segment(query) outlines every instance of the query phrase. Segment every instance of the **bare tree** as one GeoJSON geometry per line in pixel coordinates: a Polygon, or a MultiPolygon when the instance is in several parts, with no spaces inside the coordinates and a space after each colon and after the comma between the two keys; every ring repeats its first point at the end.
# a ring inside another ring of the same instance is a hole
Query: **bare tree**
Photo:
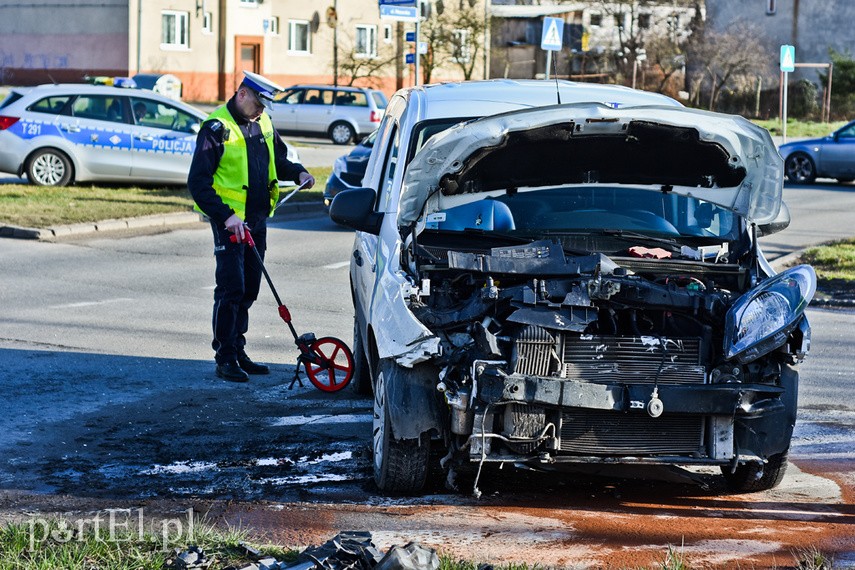
{"type": "Polygon", "coordinates": [[[351,36],[345,36],[345,42],[340,42],[338,60],[338,69],[340,76],[344,77],[350,87],[360,80],[367,85],[373,87],[379,87],[383,77],[387,75],[386,70],[396,62],[396,55],[394,47],[383,45],[376,46],[377,53],[372,55],[364,52],[365,45],[361,51],[357,47],[357,43],[351,36]]]}
{"type": "Polygon", "coordinates": [[[741,24],[723,32],[705,31],[702,36],[702,42],[693,47],[692,54],[696,64],[702,64],[706,75],[696,78],[693,87],[693,97],[696,104],[700,104],[701,90],[707,79],[709,83],[708,108],[714,110],[723,89],[741,91],[753,85],[757,77],[770,75],[769,57],[758,38],[763,36],[752,25],[741,24]]]}
{"type": "Polygon", "coordinates": [[[448,60],[462,72],[465,80],[471,79],[484,43],[484,35],[486,31],[486,22],[482,13],[469,3],[462,3],[460,8],[450,13],[447,20],[446,38],[444,44],[449,56],[448,60]]]}

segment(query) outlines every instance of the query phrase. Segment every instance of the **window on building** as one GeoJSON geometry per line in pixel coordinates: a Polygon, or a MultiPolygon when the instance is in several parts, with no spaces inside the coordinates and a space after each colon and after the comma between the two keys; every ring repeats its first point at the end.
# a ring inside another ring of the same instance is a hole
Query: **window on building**
{"type": "Polygon", "coordinates": [[[258,0],[240,0],[240,5],[243,6],[257,6],[258,4],[258,0]]]}
{"type": "Polygon", "coordinates": [[[270,18],[265,18],[263,22],[263,27],[266,34],[271,35],[279,35],[279,17],[272,17],[270,18]]]}
{"type": "Polygon", "coordinates": [[[618,14],[614,14],[614,25],[619,29],[623,29],[625,26],[625,14],[621,13],[616,13],[618,14]]]}
{"type": "Polygon", "coordinates": [[[377,27],[373,25],[356,25],[356,43],[355,56],[360,57],[373,58],[377,56],[377,27]]]}
{"type": "Polygon", "coordinates": [[[393,39],[392,25],[387,24],[383,26],[383,37],[384,43],[392,43],[393,39]]]}
{"type": "Polygon", "coordinates": [[[310,42],[310,22],[302,20],[289,20],[289,52],[294,53],[310,53],[311,49],[310,42]]]}
{"type": "Polygon", "coordinates": [[[470,30],[462,29],[453,30],[452,42],[453,40],[453,61],[460,63],[465,63],[470,61],[471,57],[471,46],[469,42],[469,38],[470,30]]]}
{"type": "Polygon", "coordinates": [[[769,15],[775,15],[777,11],[777,0],[766,0],[766,14],[769,15]]]}
{"type": "Polygon", "coordinates": [[[162,11],[162,30],[161,47],[174,48],[189,48],[189,12],[167,11],[162,11]]]}
{"type": "Polygon", "coordinates": [[[678,14],[673,14],[667,18],[667,23],[669,34],[674,42],[679,35],[680,29],[680,18],[678,14]]]}
{"type": "Polygon", "coordinates": [[[596,12],[592,12],[590,15],[590,25],[593,26],[601,26],[602,24],[602,14],[596,12]]]}
{"type": "Polygon", "coordinates": [[[204,12],[203,17],[202,32],[208,34],[213,33],[212,22],[212,12],[204,12]]]}
{"type": "Polygon", "coordinates": [[[644,14],[639,14],[638,19],[638,27],[641,29],[649,29],[651,24],[651,15],[648,13],[642,13],[644,14]]]}

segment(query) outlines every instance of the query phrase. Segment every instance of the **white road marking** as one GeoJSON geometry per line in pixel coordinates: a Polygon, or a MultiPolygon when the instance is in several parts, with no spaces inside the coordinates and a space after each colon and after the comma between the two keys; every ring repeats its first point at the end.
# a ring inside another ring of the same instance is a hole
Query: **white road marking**
{"type": "Polygon", "coordinates": [[[274,419],[271,423],[272,426],[298,426],[312,424],[312,425],[323,424],[348,423],[369,423],[373,421],[373,416],[370,414],[348,414],[332,415],[326,414],[324,415],[300,416],[287,416],[274,419]]]}
{"type": "Polygon", "coordinates": [[[340,262],[326,265],[322,266],[323,269],[337,269],[349,266],[350,262],[348,261],[342,261],[344,262],[340,262]]]}
{"type": "Polygon", "coordinates": [[[133,301],[133,299],[127,298],[116,298],[114,299],[107,299],[99,301],[85,302],[72,303],[60,305],[55,305],[48,308],[52,309],[56,309],[77,308],[108,304],[112,303],[125,302],[133,301]]]}

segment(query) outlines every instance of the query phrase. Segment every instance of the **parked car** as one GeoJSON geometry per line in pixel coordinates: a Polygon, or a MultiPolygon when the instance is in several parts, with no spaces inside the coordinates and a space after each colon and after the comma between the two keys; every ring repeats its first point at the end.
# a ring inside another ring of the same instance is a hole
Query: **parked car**
{"type": "Polygon", "coordinates": [[[375,130],[382,118],[387,104],[387,99],[381,91],[364,88],[324,85],[296,85],[285,90],[275,101],[269,113],[277,130],[289,133],[327,136],[336,144],[346,144],[375,130]]]}
{"type": "Polygon", "coordinates": [[[419,493],[434,468],[479,475],[485,462],[547,470],[626,465],[717,466],[732,490],[751,491],[772,488],[783,478],[796,415],[798,364],[809,350],[810,328],[804,311],[816,288],[815,274],[809,266],[798,266],[776,275],[763,256],[756,238],[786,228],[790,216],[782,201],[782,161],[767,131],[739,117],[688,109],[664,96],[612,86],[551,82],[494,80],[409,88],[393,96],[375,140],[361,187],[338,194],[331,204],[331,218],[356,230],[350,266],[354,319],[355,388],[374,393],[373,468],[378,488],[391,493],[419,493]]]}
{"type": "Polygon", "coordinates": [[[779,150],[784,160],[784,165],[786,176],[791,182],[803,184],[812,183],[817,177],[826,178],[835,178],[841,183],[848,183],[855,180],[855,120],[827,136],[820,138],[796,141],[780,145],[779,150]]]}
{"type": "Polygon", "coordinates": [[[337,158],[334,162],[331,174],[327,180],[323,195],[325,208],[328,208],[336,194],[344,190],[361,186],[361,182],[364,175],[372,147],[376,138],[376,130],[366,137],[347,154],[337,158]]]}
{"type": "MultiPolygon", "coordinates": [[[[207,114],[191,106],[148,90],[84,84],[59,84],[25,88],[13,88],[0,105],[0,171],[26,175],[32,184],[47,186],[63,186],[74,182],[101,181],[185,184],[196,143],[196,135],[207,114]]],[[[289,147],[289,158],[299,162],[299,156],[289,147]]]]}

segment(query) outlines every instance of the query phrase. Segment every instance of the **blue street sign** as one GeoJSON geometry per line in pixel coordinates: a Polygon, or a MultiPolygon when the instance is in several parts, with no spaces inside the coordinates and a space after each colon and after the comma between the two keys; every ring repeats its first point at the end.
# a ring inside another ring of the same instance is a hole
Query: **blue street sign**
{"type": "Polygon", "coordinates": [[[562,19],[553,17],[545,17],[543,23],[543,27],[541,43],[542,50],[561,51],[563,44],[564,21],[562,19]]]}
{"type": "Polygon", "coordinates": [[[396,5],[400,6],[404,5],[415,6],[416,4],[416,0],[379,0],[379,6],[388,5],[396,5]]]}
{"type": "Polygon", "coordinates": [[[380,5],[380,18],[401,21],[409,21],[414,22],[418,20],[418,9],[414,6],[404,6],[380,5]]]}
{"type": "Polygon", "coordinates": [[[415,42],[415,32],[413,31],[408,31],[406,32],[405,33],[405,41],[410,42],[415,42]]]}
{"type": "Polygon", "coordinates": [[[794,72],[795,68],[795,46],[785,44],[781,45],[780,58],[780,68],[782,72],[794,72]]]}
{"type": "Polygon", "coordinates": [[[411,52],[405,54],[405,63],[408,64],[414,64],[415,62],[415,54],[411,52]]]}

